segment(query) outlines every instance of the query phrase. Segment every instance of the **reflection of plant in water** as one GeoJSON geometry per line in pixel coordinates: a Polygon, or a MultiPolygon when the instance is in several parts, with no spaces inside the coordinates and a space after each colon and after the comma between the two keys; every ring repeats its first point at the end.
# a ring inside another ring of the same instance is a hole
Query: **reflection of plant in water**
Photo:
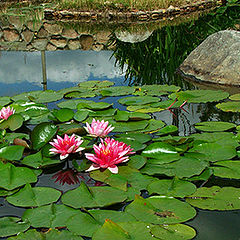
{"type": "Polygon", "coordinates": [[[232,27],[233,27],[239,18],[240,5],[233,6],[229,5],[218,9],[216,12],[200,18],[198,20],[176,26],[167,26],[153,32],[153,33],[148,39],[143,42],[133,43],[134,44],[122,42],[116,39],[116,48],[114,52],[114,55],[116,59],[116,63],[124,70],[126,67],[126,73],[125,78],[129,80],[130,84],[146,84],[161,83],[176,84],[183,87],[182,79],[178,76],[175,75],[175,71],[191,51],[195,48],[208,36],[218,31],[232,27]]]}

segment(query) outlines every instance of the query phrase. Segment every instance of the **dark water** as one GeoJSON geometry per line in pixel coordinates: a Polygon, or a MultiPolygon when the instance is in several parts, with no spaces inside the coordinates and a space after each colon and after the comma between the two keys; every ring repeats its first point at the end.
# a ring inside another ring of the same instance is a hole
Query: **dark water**
{"type": "MultiPolygon", "coordinates": [[[[194,22],[187,23],[177,26],[164,27],[163,29],[155,30],[149,38],[143,42],[131,44],[122,42],[115,38],[116,46],[114,50],[102,51],[98,52],[77,50],[73,51],[56,51],[50,52],[46,51],[38,52],[4,51],[0,52],[0,96],[12,96],[27,91],[43,89],[43,78],[42,67],[46,66],[45,72],[47,76],[47,89],[57,90],[68,87],[75,86],[81,82],[91,80],[107,80],[112,81],[117,85],[168,84],[174,84],[182,87],[182,89],[194,89],[198,87],[186,81],[180,76],[175,73],[176,69],[190,51],[209,35],[216,31],[227,28],[234,25],[234,16],[236,15],[235,10],[232,12],[224,12],[216,16],[209,15],[194,22]],[[47,63],[43,63],[41,58],[44,53],[47,63]]],[[[196,218],[188,223],[196,229],[198,233],[195,240],[240,240],[239,222],[240,218],[240,211],[211,211],[199,210],[196,218]]],[[[239,123],[239,114],[234,114],[224,113],[216,109],[214,104],[192,104],[185,107],[187,113],[180,110],[174,110],[175,116],[167,110],[159,113],[155,113],[154,117],[163,121],[168,125],[173,124],[179,127],[180,135],[188,135],[194,132],[193,124],[202,121],[220,120],[239,123]]],[[[62,185],[55,183],[52,178],[54,170],[40,176],[36,186],[50,186],[65,191],[78,185],[62,185]]],[[[12,206],[0,198],[0,217],[8,215],[21,216],[25,209],[12,206]]],[[[113,102],[118,98],[106,98],[104,101],[113,102]]]]}

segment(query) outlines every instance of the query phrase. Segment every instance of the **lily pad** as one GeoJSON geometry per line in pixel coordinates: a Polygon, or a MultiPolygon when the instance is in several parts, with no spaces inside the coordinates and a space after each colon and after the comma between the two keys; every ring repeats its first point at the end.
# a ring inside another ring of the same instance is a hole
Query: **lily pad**
{"type": "Polygon", "coordinates": [[[36,100],[35,98],[34,102],[41,103],[45,103],[54,102],[59,100],[63,98],[63,94],[60,93],[52,90],[47,90],[40,92],[36,97],[35,95],[36,100]]]}
{"type": "Polygon", "coordinates": [[[124,134],[114,135],[119,138],[124,138],[132,140],[136,140],[142,143],[150,142],[149,141],[153,138],[150,135],[142,133],[127,133],[125,134],[124,134]]]}
{"type": "Polygon", "coordinates": [[[126,121],[131,120],[135,121],[140,120],[146,120],[151,118],[150,115],[142,113],[138,113],[134,112],[133,113],[125,111],[122,111],[118,110],[116,115],[114,117],[115,120],[118,121],[126,121]]]}
{"type": "Polygon", "coordinates": [[[31,226],[37,228],[43,227],[48,228],[64,227],[66,226],[66,222],[68,218],[80,212],[79,211],[79,210],[74,209],[64,205],[50,204],[51,205],[42,206],[35,208],[26,210],[21,218],[25,221],[29,221],[31,226]]]}
{"type": "Polygon", "coordinates": [[[87,90],[89,89],[82,90],[84,89],[81,90],[83,91],[73,91],[65,94],[64,97],[67,98],[83,98],[94,97],[96,96],[96,92],[93,92],[92,89],[87,90]]]}
{"type": "Polygon", "coordinates": [[[186,101],[190,103],[199,103],[216,102],[227,98],[229,95],[228,93],[220,90],[216,91],[212,90],[188,90],[186,91],[182,91],[169,95],[169,98],[173,99],[177,98],[179,100],[186,101]]]}
{"type": "Polygon", "coordinates": [[[0,149],[0,158],[12,161],[16,161],[21,159],[23,154],[24,148],[23,146],[15,145],[13,146],[8,146],[1,148],[0,149]]]}
{"type": "Polygon", "coordinates": [[[121,104],[129,106],[130,105],[136,106],[134,105],[143,105],[151,103],[158,102],[160,101],[160,98],[156,97],[146,96],[139,97],[141,96],[137,97],[128,97],[122,98],[119,100],[117,101],[121,104]]]}
{"type": "Polygon", "coordinates": [[[60,198],[61,192],[55,189],[46,187],[36,187],[32,188],[30,184],[26,184],[26,186],[16,193],[6,198],[8,202],[15,206],[24,207],[33,207],[45,205],[50,203],[55,202],[60,198]]]}
{"type": "Polygon", "coordinates": [[[64,204],[72,207],[77,208],[88,207],[86,208],[95,207],[101,207],[111,205],[123,201],[127,198],[126,193],[118,189],[110,187],[100,187],[102,188],[96,187],[87,187],[84,182],[81,182],[80,186],[78,188],[69,191],[64,194],[61,199],[64,204]]]}
{"type": "Polygon", "coordinates": [[[10,98],[12,99],[12,100],[16,102],[17,101],[21,100],[26,101],[32,101],[32,99],[34,99],[43,91],[29,91],[31,92],[26,92],[16,95],[10,98]]]}
{"type": "Polygon", "coordinates": [[[104,88],[100,90],[100,94],[104,97],[111,96],[120,96],[129,95],[133,93],[135,89],[134,87],[124,86],[117,86],[119,87],[104,88]]]}
{"type": "Polygon", "coordinates": [[[216,121],[213,121],[209,122],[203,122],[197,123],[195,124],[195,128],[202,131],[215,132],[220,132],[228,130],[236,127],[236,125],[232,123],[226,122],[216,121]]]}
{"type": "Polygon", "coordinates": [[[213,169],[214,173],[214,175],[219,177],[226,178],[236,179],[240,179],[240,161],[220,161],[216,163],[215,163],[211,169],[213,169]]]}
{"type": "Polygon", "coordinates": [[[112,106],[112,104],[104,102],[100,102],[84,103],[81,102],[77,104],[77,109],[79,110],[83,109],[87,108],[85,109],[96,110],[101,110],[106,109],[112,106]]]}
{"type": "Polygon", "coordinates": [[[0,218],[0,227],[1,225],[0,232],[0,237],[5,237],[17,234],[17,233],[26,231],[30,226],[30,224],[26,221],[21,221],[21,219],[17,217],[2,217],[4,218],[0,218]]]}
{"type": "Polygon", "coordinates": [[[74,115],[74,119],[79,122],[81,122],[85,120],[88,116],[90,112],[85,110],[78,110],[74,115]]]}
{"type": "Polygon", "coordinates": [[[131,156],[129,161],[128,164],[129,167],[139,169],[141,168],[146,164],[147,160],[146,158],[140,155],[133,155],[135,156],[131,156]]]}
{"type": "Polygon", "coordinates": [[[94,117],[103,117],[112,116],[116,113],[117,109],[109,108],[110,109],[102,110],[97,111],[97,110],[89,112],[89,116],[94,117]]]}
{"type": "Polygon", "coordinates": [[[80,103],[90,104],[95,102],[89,100],[77,99],[78,100],[73,100],[63,101],[56,105],[60,108],[64,108],[77,109],[77,105],[80,103]]]}
{"type": "Polygon", "coordinates": [[[0,97],[0,106],[4,106],[10,103],[11,101],[10,97],[6,96],[2,97],[0,97]]]}
{"type": "Polygon", "coordinates": [[[240,190],[239,188],[229,187],[224,187],[222,188],[218,186],[214,186],[210,188],[204,187],[198,188],[196,192],[188,197],[186,199],[187,202],[194,206],[202,209],[215,210],[231,210],[240,209],[240,200],[239,198],[240,190]]]}
{"type": "Polygon", "coordinates": [[[5,164],[0,161],[0,177],[1,175],[0,182],[0,188],[3,188],[8,190],[12,190],[23,185],[27,183],[32,183],[37,181],[37,179],[36,175],[31,169],[23,167],[16,167],[10,163],[7,163],[5,164]]]}
{"type": "Polygon", "coordinates": [[[177,132],[178,130],[179,129],[175,126],[173,125],[169,125],[159,130],[156,134],[156,135],[160,135],[161,136],[177,132]]]}
{"type": "Polygon", "coordinates": [[[3,121],[3,122],[0,123],[0,129],[5,129],[9,128],[12,131],[14,131],[21,127],[24,121],[24,117],[23,119],[22,115],[18,114],[14,114],[12,115],[8,118],[9,119],[3,121]]]}
{"type": "Polygon", "coordinates": [[[228,101],[230,102],[219,103],[215,106],[219,109],[226,112],[240,112],[240,101],[228,101]]]}
{"type": "Polygon", "coordinates": [[[160,129],[165,126],[165,123],[164,122],[160,120],[150,119],[149,121],[149,125],[144,129],[140,131],[142,132],[146,132],[149,133],[154,132],[160,129]]]}
{"type": "Polygon", "coordinates": [[[74,111],[71,109],[67,108],[63,108],[59,110],[55,113],[54,112],[54,116],[61,122],[65,122],[68,121],[72,119],[74,115],[74,111]]]}
{"type": "Polygon", "coordinates": [[[164,196],[181,197],[182,198],[189,195],[193,194],[196,190],[196,186],[192,183],[190,182],[177,179],[173,178],[175,179],[170,180],[166,179],[160,180],[155,181],[148,185],[147,189],[150,194],[156,193],[162,196],[164,196]]]}
{"type": "Polygon", "coordinates": [[[235,101],[239,101],[240,99],[240,93],[239,93],[232,95],[228,98],[235,101]]]}
{"type": "Polygon", "coordinates": [[[38,125],[37,125],[33,130],[31,134],[31,139],[34,151],[39,149],[49,142],[53,137],[56,133],[57,132],[57,128],[54,124],[50,123],[42,123],[38,125]]]}
{"type": "Polygon", "coordinates": [[[132,214],[137,220],[147,222],[145,223],[160,224],[171,224],[184,222],[193,218],[196,214],[196,210],[186,203],[171,197],[156,196],[145,199],[137,195],[136,194],[135,200],[126,207],[125,210],[128,213],[132,214]]]}
{"type": "Polygon", "coordinates": [[[116,122],[112,120],[109,120],[109,123],[114,127],[113,132],[131,132],[144,129],[148,126],[149,122],[147,120],[137,121],[120,122],[116,122]]]}

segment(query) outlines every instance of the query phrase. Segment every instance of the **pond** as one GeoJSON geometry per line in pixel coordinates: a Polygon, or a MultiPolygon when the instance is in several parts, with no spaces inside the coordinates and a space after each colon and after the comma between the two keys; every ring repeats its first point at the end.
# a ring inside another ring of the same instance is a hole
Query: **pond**
{"type": "Polygon", "coordinates": [[[199,84],[185,79],[175,72],[185,57],[209,35],[223,29],[234,28],[239,19],[239,6],[225,8],[203,16],[195,14],[189,18],[146,24],[90,24],[66,23],[47,21],[24,21],[18,17],[1,17],[0,50],[0,106],[9,106],[16,111],[0,123],[1,133],[0,168],[0,236],[4,239],[140,239],[189,239],[204,240],[208,239],[235,240],[240,239],[240,233],[237,225],[240,218],[239,143],[239,107],[224,108],[226,102],[239,104],[239,88],[199,84]],[[86,122],[91,124],[93,118],[107,121],[115,128],[107,134],[118,141],[115,145],[105,142],[109,149],[102,150],[101,160],[116,148],[120,153],[130,145],[132,149],[123,153],[131,159],[125,163],[121,160],[118,166],[118,174],[113,173],[106,167],[86,173],[91,164],[90,157],[84,153],[95,153],[92,149],[93,144],[100,146],[100,137],[94,137],[85,130],[86,122]],[[79,146],[85,148],[80,155],[71,150],[69,156],[60,161],[59,154],[51,155],[51,142],[58,135],[64,136],[65,132],[70,136],[74,133],[82,137],[83,141],[79,146]],[[176,104],[168,108],[176,100],[176,104]],[[19,233],[18,236],[8,237],[19,233]]]}

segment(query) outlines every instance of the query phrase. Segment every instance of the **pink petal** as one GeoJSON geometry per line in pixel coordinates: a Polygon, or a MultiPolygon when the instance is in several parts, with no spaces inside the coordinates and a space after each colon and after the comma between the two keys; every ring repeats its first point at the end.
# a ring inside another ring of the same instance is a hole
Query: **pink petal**
{"type": "Polygon", "coordinates": [[[108,168],[113,174],[117,174],[118,172],[118,167],[115,165],[111,166],[113,167],[108,167],[108,168]]]}

